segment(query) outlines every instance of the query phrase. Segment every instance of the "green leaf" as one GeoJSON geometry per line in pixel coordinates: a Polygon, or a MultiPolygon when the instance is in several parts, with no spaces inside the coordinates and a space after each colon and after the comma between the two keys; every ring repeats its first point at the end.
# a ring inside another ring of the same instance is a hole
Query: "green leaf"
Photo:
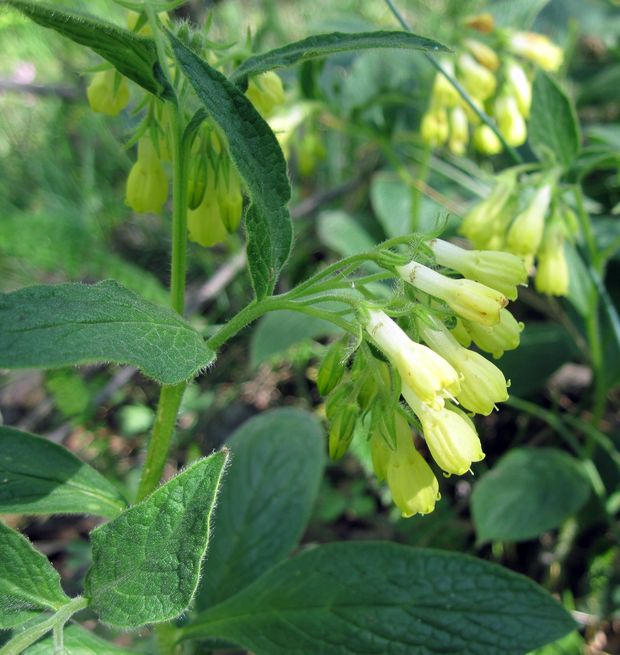
{"type": "Polygon", "coordinates": [[[325,57],[335,53],[382,48],[389,48],[438,52],[449,52],[450,49],[434,40],[411,33],[402,31],[375,31],[373,32],[351,33],[337,32],[310,36],[302,40],[288,44],[284,46],[249,58],[235,70],[230,79],[239,80],[250,75],[254,75],[274,69],[293,65],[301,61],[325,57]]]}
{"type": "Polygon", "coordinates": [[[208,544],[211,515],[228,456],[228,451],[221,451],[197,462],[157,490],[145,500],[126,511],[113,521],[94,530],[91,534],[93,553],[93,564],[87,576],[85,586],[86,596],[91,599],[91,607],[103,622],[122,628],[136,628],[145,624],[170,620],[180,615],[189,606],[197,587],[201,570],[201,562],[208,544]]]}
{"type": "Polygon", "coordinates": [[[587,476],[579,462],[562,451],[544,448],[524,448],[513,450],[501,459],[493,469],[482,476],[475,486],[472,496],[472,512],[479,542],[495,540],[520,541],[534,538],[543,532],[557,527],[584,504],[590,495],[590,484],[587,476]]]}
{"type": "Polygon", "coordinates": [[[70,600],[62,590],[59,575],[44,555],[37,551],[24,536],[0,522],[0,582],[0,625],[7,627],[21,623],[30,618],[32,610],[58,610],[70,600]]]}
{"type": "Polygon", "coordinates": [[[197,596],[199,609],[218,603],[241,590],[288,554],[298,543],[310,514],[320,483],[324,462],[324,442],[321,428],[316,418],[307,412],[293,409],[281,409],[259,415],[241,426],[227,442],[232,454],[232,464],[223,485],[216,512],[216,529],[212,537],[207,558],[208,573],[197,596]]]}
{"type": "MultiPolygon", "coordinates": [[[[136,651],[131,651],[114,645],[104,640],[87,630],[76,624],[68,625],[64,630],[64,648],[63,655],[135,655],[136,651]]],[[[50,655],[53,651],[53,637],[49,636],[24,651],[25,655],[50,655]]]]}
{"type": "MultiPolygon", "coordinates": [[[[20,626],[34,618],[41,615],[41,610],[27,610],[21,611],[18,609],[6,608],[0,600],[0,631],[7,630],[20,626]]],[[[0,645],[2,645],[2,639],[3,635],[0,634],[0,645]]]]}
{"type": "Polygon", "coordinates": [[[296,312],[285,310],[271,312],[264,316],[258,323],[252,333],[250,348],[250,363],[254,367],[278,355],[282,355],[294,346],[312,339],[341,333],[341,329],[328,321],[296,312]]]}
{"type": "Polygon", "coordinates": [[[576,157],[580,147],[580,141],[579,128],[574,107],[568,97],[555,80],[542,70],[538,70],[533,86],[533,94],[531,118],[529,125],[529,141],[537,156],[542,159],[550,156],[563,166],[568,168],[576,157]]]}
{"type": "Polygon", "coordinates": [[[408,548],[394,543],[338,543],[317,547],[277,566],[234,597],[197,616],[196,620],[182,629],[182,637],[189,638],[215,636],[233,641],[259,655],[321,654],[326,655],[428,655],[434,653],[457,653],[461,655],[519,655],[560,637],[575,627],[572,619],[548,594],[530,580],[496,565],[464,555],[432,550],[408,548]]]}
{"type": "Polygon", "coordinates": [[[214,355],[202,338],[189,324],[173,311],[150,303],[113,281],[105,281],[94,285],[74,283],[30,287],[7,294],[0,294],[0,368],[56,368],[69,365],[103,362],[134,365],[146,375],[164,384],[177,384],[194,376],[213,361],[214,355]]]}
{"type": "Polygon", "coordinates": [[[39,514],[66,513],[82,513],[114,518],[126,507],[126,503],[118,491],[105,478],[66,449],[46,439],[7,427],[0,427],[0,513],[39,514]]]}
{"type": "Polygon", "coordinates": [[[318,233],[322,242],[337,253],[345,257],[361,253],[370,250],[376,245],[373,239],[359,223],[347,212],[340,210],[329,210],[320,213],[318,224],[318,233]]]}
{"type": "Polygon", "coordinates": [[[53,5],[27,0],[0,0],[0,4],[4,4],[13,7],[40,25],[54,30],[70,40],[90,48],[113,65],[121,73],[155,95],[172,98],[174,93],[165,80],[159,65],[155,43],[152,39],[142,37],[126,29],[122,29],[112,23],[53,5]]]}
{"type": "Polygon", "coordinates": [[[573,244],[567,243],[564,246],[568,267],[570,273],[569,278],[568,300],[582,317],[586,317],[591,312],[591,299],[596,290],[589,274],[588,269],[586,264],[573,244]]]}
{"type": "Polygon", "coordinates": [[[276,138],[269,126],[242,92],[224,76],[170,34],[170,40],[179,65],[214,122],[220,127],[227,137],[230,156],[244,181],[251,203],[246,213],[247,248],[249,268],[256,297],[261,299],[273,291],[277,278],[289,255],[292,241],[292,223],[287,206],[291,193],[284,157],[276,138]]]}

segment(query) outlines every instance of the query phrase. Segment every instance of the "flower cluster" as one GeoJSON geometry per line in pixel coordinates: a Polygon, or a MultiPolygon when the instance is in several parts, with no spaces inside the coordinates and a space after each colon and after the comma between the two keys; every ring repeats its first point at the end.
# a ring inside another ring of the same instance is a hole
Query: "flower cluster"
{"type": "MultiPolygon", "coordinates": [[[[456,48],[456,58],[442,61],[442,68],[461,84],[478,107],[494,118],[501,133],[508,144],[517,147],[527,140],[527,126],[532,96],[531,78],[536,65],[548,71],[557,71],[563,60],[562,50],[545,36],[531,32],[508,32],[494,29],[492,17],[480,16],[469,21],[464,39],[456,48]],[[473,30],[486,33],[486,42],[472,36],[473,30]]],[[[502,144],[490,127],[483,124],[444,75],[438,72],[434,80],[429,108],[422,118],[420,131],[424,141],[432,147],[445,145],[455,154],[464,154],[470,139],[470,124],[472,128],[471,140],[475,149],[485,154],[496,154],[502,151],[502,144]]]]}
{"type": "Polygon", "coordinates": [[[578,223],[573,211],[564,199],[552,175],[535,175],[523,180],[519,180],[518,169],[508,169],[497,176],[494,187],[488,197],[472,209],[465,217],[461,226],[461,233],[468,238],[475,247],[493,250],[506,251],[522,256],[535,278],[535,286],[538,291],[549,295],[564,296],[568,294],[569,280],[569,269],[566,257],[566,242],[574,239],[579,231],[578,223]]]}
{"type": "Polygon", "coordinates": [[[476,462],[484,458],[481,443],[470,415],[491,413],[498,403],[508,399],[506,379],[498,367],[480,353],[469,348],[472,342],[480,349],[496,357],[518,346],[523,325],[518,323],[506,307],[509,299],[517,298],[517,286],[526,283],[527,273],[521,257],[509,253],[465,250],[443,240],[433,239],[425,245],[427,255],[391,268],[404,283],[403,291],[409,298],[407,310],[363,304],[357,311],[369,345],[359,349],[344,381],[347,350],[342,342],[335,343],[328,352],[319,371],[319,392],[327,394],[326,413],[330,422],[330,455],[336,458],[343,455],[356,432],[362,432],[369,441],[376,477],[386,480],[396,504],[404,516],[431,513],[439,497],[438,482],[431,468],[416,448],[410,424],[417,426],[436,465],[446,474],[463,475],[476,462]],[[405,400],[408,410],[399,403],[400,395],[405,400]],[[403,319],[390,318],[390,312],[403,319]]]}

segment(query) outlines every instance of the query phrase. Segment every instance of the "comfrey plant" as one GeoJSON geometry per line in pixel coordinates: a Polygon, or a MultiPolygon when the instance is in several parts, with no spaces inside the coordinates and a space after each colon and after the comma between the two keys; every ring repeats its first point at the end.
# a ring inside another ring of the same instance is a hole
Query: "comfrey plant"
{"type": "Polygon", "coordinates": [[[73,619],[78,614],[125,631],[145,628],[136,637],[136,652],[179,653],[242,647],[260,655],[449,652],[468,654],[526,652],[571,631],[574,621],[549,595],[529,580],[492,564],[462,555],[377,542],[322,545],[292,557],[315,499],[322,466],[321,429],[310,414],[293,410],[268,413],[243,426],[226,448],[196,461],[159,487],[187,382],[212,367],[217,352],[241,330],[268,311],[286,309],[332,321],[347,335],[329,354],[318,378],[331,422],[329,450],[335,458],[345,451],[357,423],[366,431],[377,475],[387,480],[396,503],[405,516],[432,511],[439,494],[436,477],[414,444],[410,424],[423,436],[433,459],[444,473],[461,475],[485,455],[470,416],[489,413],[508,396],[506,379],[490,361],[467,347],[472,342],[495,356],[518,345],[520,326],[505,307],[527,275],[518,255],[463,250],[441,240],[414,235],[395,239],[326,267],[288,292],[273,294],[291,248],[290,191],[285,159],[265,116],[282,100],[282,83],[272,69],[346,50],[393,47],[440,52],[446,48],[429,39],[399,31],[318,35],[253,57],[244,49],[225,51],[185,23],[177,25],[165,13],[183,2],[117,0],[130,11],[128,28],[30,0],[2,0],[2,5],[93,50],[105,60],[90,82],[87,96],[94,110],[115,115],[136,95],[134,110],[142,119],[130,143],[137,144],[137,159],[127,179],[126,203],[139,213],[164,210],[172,186],[170,309],[153,304],[114,282],[33,286],[0,297],[0,368],[48,368],[97,362],[132,364],[162,386],[136,496],[129,503],[116,486],[60,445],[9,427],[0,427],[0,512],[25,514],[89,513],[103,519],[91,534],[92,558],[81,595],[69,599],[51,562],[17,531],[0,522],[0,628],[7,631],[0,653],[128,653],[80,627],[73,619]],[[225,238],[243,219],[254,298],[206,341],[184,318],[187,237],[207,247],[225,238]],[[379,267],[369,274],[362,266],[370,262],[379,267]],[[384,283],[399,280],[393,293],[384,283]]]}

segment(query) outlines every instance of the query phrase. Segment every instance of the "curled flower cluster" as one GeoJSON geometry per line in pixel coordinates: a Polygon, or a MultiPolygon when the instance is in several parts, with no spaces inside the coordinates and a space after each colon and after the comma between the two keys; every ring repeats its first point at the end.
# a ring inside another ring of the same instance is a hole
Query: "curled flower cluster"
{"type": "Polygon", "coordinates": [[[326,413],[330,422],[330,455],[337,458],[343,455],[357,430],[362,431],[369,439],[374,469],[378,478],[386,480],[396,504],[404,516],[431,513],[439,497],[438,482],[429,465],[416,449],[410,424],[415,424],[424,439],[434,461],[445,474],[463,475],[476,462],[485,458],[471,414],[489,415],[499,402],[508,399],[507,382],[501,370],[484,356],[468,347],[472,343],[497,357],[518,346],[523,325],[518,323],[506,307],[509,299],[517,298],[517,286],[526,283],[527,273],[522,259],[510,253],[465,250],[445,241],[434,239],[427,243],[431,261],[441,266],[440,270],[415,260],[393,268],[404,282],[414,303],[403,324],[389,316],[390,311],[364,305],[358,312],[368,341],[386,360],[380,362],[375,355],[356,355],[347,380],[343,381],[346,350],[340,341],[329,350],[319,372],[319,391],[327,394],[326,413]],[[398,402],[400,395],[412,413],[408,414],[398,402]]]}
{"type": "MultiPolygon", "coordinates": [[[[443,69],[458,80],[478,107],[494,118],[501,133],[508,144],[517,147],[527,140],[527,120],[529,116],[532,97],[533,64],[549,71],[557,71],[563,60],[563,51],[545,36],[531,32],[517,32],[495,31],[491,16],[482,21],[470,20],[467,27],[488,33],[486,38],[491,44],[468,35],[456,49],[456,58],[442,61],[443,69]]],[[[447,146],[451,152],[459,155],[464,153],[470,140],[470,124],[472,128],[471,140],[475,149],[485,154],[496,154],[502,151],[502,144],[490,127],[483,124],[444,75],[438,72],[434,80],[429,108],[422,118],[420,130],[423,140],[432,147],[447,146]]]]}
{"type": "Polygon", "coordinates": [[[542,293],[558,296],[567,296],[569,285],[569,269],[566,256],[566,242],[574,239],[579,232],[578,223],[573,211],[563,198],[553,178],[537,176],[520,183],[516,170],[509,169],[497,177],[495,185],[488,197],[472,209],[465,217],[461,226],[461,233],[469,239],[475,247],[509,252],[522,256],[534,276],[536,289],[542,293]]]}

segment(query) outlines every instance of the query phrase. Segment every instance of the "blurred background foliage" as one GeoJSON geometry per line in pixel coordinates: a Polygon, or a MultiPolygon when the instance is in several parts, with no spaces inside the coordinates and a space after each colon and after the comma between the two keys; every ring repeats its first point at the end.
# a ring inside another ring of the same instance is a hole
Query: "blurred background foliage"
{"type": "MultiPolygon", "coordinates": [[[[547,300],[526,288],[514,310],[526,324],[521,348],[505,355],[499,364],[512,382],[513,401],[482,421],[479,428],[487,456],[474,477],[441,480],[442,501],[433,514],[402,521],[370,474],[365,442],[354,441],[354,453],[328,466],[305,542],[384,537],[413,545],[469,551],[526,574],[559,595],[580,620],[583,631],[544,653],[580,653],[587,641],[589,652],[620,652],[620,555],[607,521],[620,507],[618,390],[620,363],[610,338],[607,365],[610,394],[600,433],[606,442],[593,456],[608,498],[607,516],[586,492],[567,505],[558,521],[522,538],[486,537],[472,520],[472,493],[488,468],[511,467],[505,456],[519,446],[564,447],[566,433],[579,434],[588,419],[591,374],[583,349],[583,327],[573,307],[579,300],[581,276],[576,274],[569,301],[547,300]],[[560,410],[570,417],[569,423],[558,420],[560,410]]],[[[156,302],[165,303],[168,278],[169,216],[135,215],[123,204],[125,182],[133,157],[124,146],[139,119],[130,108],[116,120],[91,113],[84,96],[89,74],[99,63],[95,56],[9,11],[0,14],[0,291],[8,291],[39,282],[117,280],[156,302]]],[[[490,175],[510,163],[506,155],[458,157],[438,150],[427,158],[418,133],[435,72],[423,56],[398,50],[337,55],[323,61],[281,71],[287,95],[284,144],[294,188],[295,249],[279,285],[285,290],[309,275],[321,263],[360,251],[380,240],[410,231],[410,216],[418,216],[416,229],[432,232],[443,226],[452,235],[470,206],[489,191],[490,175]],[[429,169],[425,183],[415,186],[421,167],[429,169]]],[[[499,25],[545,32],[566,50],[563,70],[581,122],[584,142],[601,150],[589,150],[595,166],[583,179],[599,248],[610,255],[606,280],[612,300],[620,303],[620,173],[611,152],[620,149],[620,8],[610,0],[474,0],[400,0],[416,32],[452,44],[463,16],[490,10],[499,25]]],[[[250,416],[276,405],[294,405],[323,414],[315,384],[317,367],[335,329],[331,324],[286,312],[268,316],[233,342],[221,355],[215,367],[188,389],[180,417],[177,466],[213,449],[250,416]]],[[[152,422],[157,387],[133,371],[110,366],[43,372],[0,373],[0,409],[8,425],[39,432],[65,444],[127,489],[135,488],[135,465],[152,422]]],[[[249,33],[253,50],[259,52],[320,31],[398,28],[383,1],[270,0],[203,2],[192,0],[175,13],[199,21],[212,14],[211,39],[223,43],[243,43],[249,33]]],[[[243,238],[231,234],[226,245],[207,250],[190,243],[188,304],[192,321],[207,333],[248,301],[250,285],[242,260],[243,238]]],[[[86,534],[94,519],[36,519],[28,528],[77,588],[87,560],[86,534]]],[[[88,11],[124,23],[124,10],[109,0],[90,0],[88,11]]],[[[515,484],[515,469],[527,476],[535,462],[521,461],[500,485],[515,484]]],[[[525,494],[523,512],[535,514],[544,495],[525,494]]],[[[519,481],[531,490],[546,475],[544,467],[536,479],[519,481]]],[[[83,8],[83,2],[64,0],[63,5],[83,8]]]]}

